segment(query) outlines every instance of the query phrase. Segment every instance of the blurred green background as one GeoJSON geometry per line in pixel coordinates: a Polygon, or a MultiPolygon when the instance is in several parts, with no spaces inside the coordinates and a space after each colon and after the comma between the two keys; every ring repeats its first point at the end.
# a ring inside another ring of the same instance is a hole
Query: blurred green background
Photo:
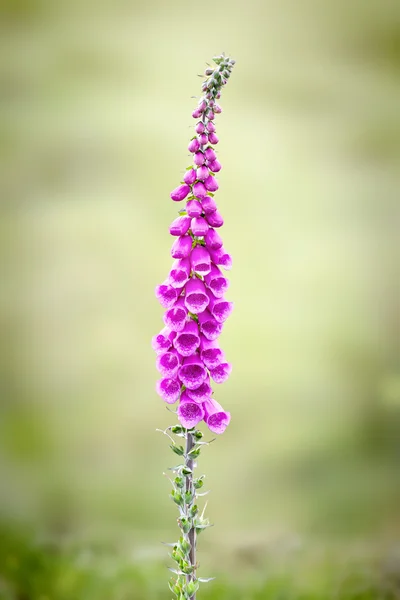
{"type": "Polygon", "coordinates": [[[399,329],[400,3],[396,0],[264,0],[204,2],[111,0],[1,0],[0,39],[1,320],[0,521],[0,598],[7,600],[167,600],[167,550],[158,542],[176,539],[176,513],[163,472],[174,461],[164,437],[154,431],[175,421],[153,390],[157,375],[149,339],[162,327],[162,310],[154,297],[154,286],[165,279],[171,264],[168,228],[178,209],[168,198],[189,162],[186,148],[195,124],[191,118],[206,61],[223,50],[238,61],[221,101],[224,111],[217,120],[219,160],[223,163],[217,200],[226,222],[221,234],[234,258],[229,297],[236,307],[221,341],[234,369],[230,380],[217,389],[216,399],[232,412],[232,422],[225,435],[204,451],[200,466],[210,485],[209,516],[216,525],[200,538],[201,575],[219,575],[198,597],[206,600],[400,598],[400,368],[399,329]]]}

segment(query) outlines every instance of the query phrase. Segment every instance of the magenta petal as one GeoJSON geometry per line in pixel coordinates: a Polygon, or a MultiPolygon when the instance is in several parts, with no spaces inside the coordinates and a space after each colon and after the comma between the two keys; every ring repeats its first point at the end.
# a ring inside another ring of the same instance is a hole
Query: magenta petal
{"type": "MultiPolygon", "coordinates": [[[[194,389],[199,387],[203,383],[207,376],[207,372],[205,367],[203,363],[200,359],[198,355],[194,355],[183,359],[182,365],[179,369],[178,375],[181,382],[189,389],[194,389]]],[[[161,356],[167,356],[165,354],[161,356]]]]}
{"type": "Polygon", "coordinates": [[[213,192],[217,191],[219,187],[218,183],[215,177],[214,177],[210,175],[210,176],[205,179],[204,184],[204,185],[208,191],[213,192]]]}
{"type": "Polygon", "coordinates": [[[200,134],[204,133],[205,129],[205,124],[201,121],[200,121],[196,124],[195,129],[196,133],[200,134]]]}
{"type": "Polygon", "coordinates": [[[161,354],[167,351],[171,348],[173,339],[177,334],[168,327],[164,327],[159,334],[153,336],[152,341],[152,348],[157,354],[161,354]]]}
{"type": "Polygon", "coordinates": [[[210,147],[205,150],[204,155],[207,160],[210,161],[216,160],[217,156],[213,148],[210,147]]]}
{"type": "Polygon", "coordinates": [[[213,132],[209,134],[208,139],[209,143],[213,145],[214,145],[218,144],[219,140],[219,139],[215,133],[213,132]]]}
{"type": "Polygon", "coordinates": [[[219,172],[222,168],[222,167],[221,163],[217,160],[214,160],[208,164],[210,171],[215,173],[219,172]]]}
{"type": "Polygon", "coordinates": [[[196,277],[190,279],[186,285],[185,292],[185,297],[184,299],[187,310],[194,314],[202,313],[207,307],[209,303],[209,297],[208,297],[204,283],[196,277]]]}
{"type": "Polygon", "coordinates": [[[189,185],[193,184],[196,180],[196,171],[193,169],[191,169],[186,171],[184,176],[183,178],[185,183],[189,185]]]}
{"type": "Polygon", "coordinates": [[[213,369],[223,362],[224,362],[224,355],[223,351],[219,348],[217,340],[210,341],[204,336],[201,337],[200,348],[201,358],[208,369],[213,369]]]}
{"type": "Polygon", "coordinates": [[[186,393],[189,398],[196,402],[201,403],[208,399],[212,397],[212,389],[211,389],[209,377],[207,377],[200,386],[194,389],[186,389],[186,393]]]}
{"type": "Polygon", "coordinates": [[[197,151],[194,155],[193,161],[196,166],[201,166],[205,161],[205,157],[202,151],[197,151]]]}
{"type": "Polygon", "coordinates": [[[216,114],[220,114],[222,112],[222,108],[218,104],[214,104],[213,109],[213,110],[216,114]]]}
{"type": "Polygon", "coordinates": [[[220,270],[216,265],[212,264],[210,273],[205,276],[204,281],[208,287],[217,298],[222,298],[229,286],[229,281],[225,278],[220,270]]]}
{"type": "Polygon", "coordinates": [[[198,315],[198,320],[201,333],[209,340],[215,340],[220,334],[223,327],[212,315],[207,309],[198,315]]]}
{"type": "Polygon", "coordinates": [[[187,312],[188,312],[184,303],[184,297],[179,297],[174,306],[167,310],[164,315],[163,318],[165,324],[170,330],[178,332],[184,329],[187,318],[187,312]]]}
{"type": "Polygon", "coordinates": [[[209,177],[209,171],[207,167],[203,165],[199,167],[196,172],[196,177],[199,181],[203,181],[209,177]]]}
{"type": "Polygon", "coordinates": [[[198,200],[193,199],[193,200],[188,201],[186,205],[186,210],[189,217],[191,218],[200,216],[202,213],[202,206],[198,200]]]}
{"type": "Polygon", "coordinates": [[[212,369],[210,369],[210,374],[213,380],[218,384],[225,382],[228,378],[231,372],[232,368],[230,364],[225,362],[226,363],[220,363],[219,365],[212,369]]]}
{"type": "Polygon", "coordinates": [[[175,288],[180,288],[185,285],[185,284],[189,278],[191,270],[191,265],[190,260],[188,258],[175,261],[172,266],[169,277],[169,285],[175,288]]]}
{"type": "Polygon", "coordinates": [[[200,147],[200,144],[197,138],[195,138],[189,143],[188,147],[188,151],[192,153],[194,153],[198,151],[200,147]]]}
{"type": "Polygon", "coordinates": [[[216,250],[222,247],[223,243],[222,239],[218,233],[213,229],[209,228],[205,237],[205,240],[206,246],[208,250],[216,250]]]}
{"type": "Polygon", "coordinates": [[[207,249],[202,246],[198,245],[192,250],[190,257],[191,264],[192,270],[201,275],[205,275],[209,273],[211,269],[211,263],[210,254],[207,249]]]}
{"type": "Polygon", "coordinates": [[[209,289],[208,294],[210,301],[208,309],[216,320],[220,323],[222,323],[229,317],[233,310],[233,303],[226,300],[223,297],[219,298],[214,295],[209,289]]]}
{"type": "Polygon", "coordinates": [[[178,216],[171,224],[169,230],[170,234],[174,236],[181,236],[186,234],[190,226],[191,220],[189,216],[178,216]]]}
{"type": "Polygon", "coordinates": [[[181,383],[176,379],[168,379],[164,378],[156,383],[156,391],[162,398],[166,403],[171,404],[175,403],[179,398],[181,390],[181,383]]]}
{"type": "Polygon", "coordinates": [[[207,191],[203,183],[199,181],[193,185],[193,195],[197,198],[202,199],[207,195],[207,191]]]}
{"type": "Polygon", "coordinates": [[[215,124],[212,122],[211,118],[210,120],[207,124],[207,130],[209,133],[217,131],[216,130],[215,124]]]}
{"type": "Polygon", "coordinates": [[[173,341],[174,346],[181,356],[187,357],[192,355],[196,351],[200,344],[199,329],[197,323],[191,319],[186,322],[183,330],[177,334],[173,341]]]}
{"type": "Polygon", "coordinates": [[[230,270],[232,267],[232,258],[230,254],[226,253],[223,247],[216,250],[210,250],[210,255],[212,260],[214,264],[222,266],[226,270],[230,270]]]}
{"type": "Polygon", "coordinates": [[[171,199],[175,201],[182,201],[188,195],[190,191],[190,187],[186,184],[182,184],[172,191],[170,195],[171,199]]]}
{"type": "Polygon", "coordinates": [[[224,411],[222,407],[214,399],[210,399],[203,402],[203,407],[205,414],[204,419],[207,425],[212,432],[218,434],[222,434],[225,430],[229,424],[231,418],[230,413],[224,411]]]}
{"type": "Polygon", "coordinates": [[[178,418],[183,427],[190,429],[194,427],[203,419],[204,415],[204,411],[202,405],[195,402],[188,397],[184,392],[181,397],[181,399],[177,411],[178,418]]]}
{"type": "Polygon", "coordinates": [[[202,201],[202,208],[210,225],[211,225],[211,223],[208,217],[209,215],[217,210],[217,206],[215,200],[210,196],[206,196],[202,201]]]}
{"type": "Polygon", "coordinates": [[[181,259],[186,258],[190,255],[192,248],[192,239],[190,235],[185,235],[177,238],[173,244],[171,250],[171,254],[173,258],[177,259],[181,259]]]}
{"type": "Polygon", "coordinates": [[[181,360],[176,350],[172,350],[158,356],[156,362],[157,369],[158,369],[164,378],[172,379],[175,378],[181,365],[181,360]]]}
{"type": "MultiPolygon", "coordinates": [[[[209,214],[206,214],[206,217],[209,224],[212,227],[218,228],[222,226],[224,222],[223,218],[218,211],[219,210],[215,210],[209,214]]],[[[203,205],[203,210],[205,210],[204,207],[204,202],[203,205]]]]}
{"type": "Polygon", "coordinates": [[[198,217],[192,219],[190,227],[192,232],[194,236],[199,237],[204,237],[209,229],[209,226],[206,220],[202,217],[198,217]]]}
{"type": "Polygon", "coordinates": [[[198,139],[201,146],[203,146],[207,144],[208,142],[208,137],[206,133],[203,133],[198,135],[198,139]]]}
{"type": "Polygon", "coordinates": [[[161,305],[165,308],[170,308],[175,302],[177,298],[178,294],[177,290],[169,284],[167,279],[163,284],[158,285],[155,290],[155,294],[161,305]]]}

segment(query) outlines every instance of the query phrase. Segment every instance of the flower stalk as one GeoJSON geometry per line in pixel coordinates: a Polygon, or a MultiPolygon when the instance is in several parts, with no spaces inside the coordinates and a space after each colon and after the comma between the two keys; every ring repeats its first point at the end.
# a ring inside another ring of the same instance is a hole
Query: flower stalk
{"type": "Polygon", "coordinates": [[[220,269],[230,270],[233,258],[224,249],[222,240],[217,230],[224,222],[213,196],[219,187],[216,175],[222,167],[214,147],[220,142],[216,134],[215,117],[223,111],[217,102],[231,74],[235,61],[224,55],[214,57],[215,67],[206,69],[202,90],[203,94],[192,114],[196,121],[195,134],[187,147],[193,158],[179,186],[171,192],[170,197],[175,202],[186,201],[185,208],[181,209],[168,230],[174,238],[171,253],[174,262],[168,278],[156,288],[155,295],[165,309],[164,328],[151,341],[157,356],[156,366],[163,378],[156,383],[156,391],[167,404],[179,402],[176,412],[180,424],[168,428],[163,432],[171,440],[170,449],[183,461],[171,470],[173,474],[171,498],[179,510],[178,525],[181,531],[180,539],[172,545],[171,557],[176,563],[173,580],[168,583],[177,600],[195,600],[200,583],[211,581],[197,576],[196,544],[198,533],[211,525],[203,512],[199,513],[197,498],[206,494],[199,491],[203,486],[205,476],[195,477],[194,472],[202,447],[211,443],[202,441],[203,434],[197,427],[202,420],[214,434],[222,434],[230,423],[230,416],[213,397],[211,380],[218,384],[223,383],[231,374],[231,366],[218,344],[218,338],[234,304],[224,298],[229,282],[220,269]],[[184,439],[182,444],[176,442],[174,436],[184,439]]]}

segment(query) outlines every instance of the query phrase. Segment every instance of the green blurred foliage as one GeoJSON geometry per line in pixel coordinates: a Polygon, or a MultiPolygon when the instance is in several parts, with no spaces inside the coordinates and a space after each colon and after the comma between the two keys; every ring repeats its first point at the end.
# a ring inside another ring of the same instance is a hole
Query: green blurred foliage
{"type": "MultiPolygon", "coordinates": [[[[314,571],[313,547],[321,548],[319,556],[333,547],[332,569],[353,552],[365,565],[380,559],[398,574],[400,482],[398,463],[400,448],[399,255],[400,73],[399,2],[390,0],[298,0],[200,3],[118,0],[4,0],[0,2],[0,184],[1,188],[0,387],[0,518],[9,524],[2,535],[0,593],[6,598],[163,598],[166,575],[157,565],[166,554],[157,541],[175,537],[175,509],[168,501],[168,484],[161,475],[171,461],[164,438],[154,430],[173,421],[154,392],[156,373],[149,339],[162,325],[162,312],[153,296],[154,285],[163,280],[170,267],[168,225],[177,214],[168,198],[188,163],[186,147],[193,130],[191,114],[205,61],[224,50],[238,61],[222,100],[223,114],[218,117],[219,157],[224,166],[217,198],[225,220],[223,239],[235,258],[229,295],[236,307],[221,342],[234,367],[230,381],[217,389],[217,399],[232,412],[232,423],[225,435],[203,453],[201,465],[212,489],[208,513],[217,526],[200,540],[202,565],[238,576],[234,589],[213,583],[203,598],[303,598],[328,598],[326,574],[319,558],[314,571]],[[283,548],[306,547],[305,586],[287,579],[295,564],[290,561],[266,584],[264,575],[283,548]],[[76,567],[76,557],[94,547],[88,566],[76,567]],[[321,592],[314,574],[322,573],[321,592]],[[103,567],[113,572],[106,582],[103,567]]],[[[342,598],[392,597],[369,589],[342,598]]]]}

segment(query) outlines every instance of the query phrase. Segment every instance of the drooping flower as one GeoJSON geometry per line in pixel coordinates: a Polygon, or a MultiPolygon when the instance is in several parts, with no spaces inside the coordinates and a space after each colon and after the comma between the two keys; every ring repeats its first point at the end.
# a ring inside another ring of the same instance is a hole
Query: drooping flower
{"type": "Polygon", "coordinates": [[[224,56],[216,59],[217,69],[206,69],[207,80],[202,85],[203,95],[192,115],[196,120],[195,135],[187,147],[192,156],[192,163],[184,173],[183,181],[170,195],[173,201],[186,200],[186,205],[169,227],[170,234],[175,237],[170,254],[175,260],[167,280],[156,287],[156,296],[165,309],[164,320],[165,327],[152,339],[152,345],[157,355],[157,367],[163,377],[157,382],[156,390],[163,400],[169,404],[179,401],[177,414],[182,426],[190,430],[203,419],[213,433],[223,433],[230,421],[230,416],[212,397],[211,379],[218,384],[223,382],[230,376],[231,366],[226,360],[218,341],[224,323],[232,312],[233,304],[224,297],[230,283],[219,268],[230,269],[232,264],[231,255],[224,250],[222,239],[216,229],[222,227],[224,222],[213,197],[219,186],[215,176],[222,168],[214,148],[218,141],[214,119],[222,110],[215,100],[221,96],[221,89],[228,79],[234,62],[224,56]]]}

